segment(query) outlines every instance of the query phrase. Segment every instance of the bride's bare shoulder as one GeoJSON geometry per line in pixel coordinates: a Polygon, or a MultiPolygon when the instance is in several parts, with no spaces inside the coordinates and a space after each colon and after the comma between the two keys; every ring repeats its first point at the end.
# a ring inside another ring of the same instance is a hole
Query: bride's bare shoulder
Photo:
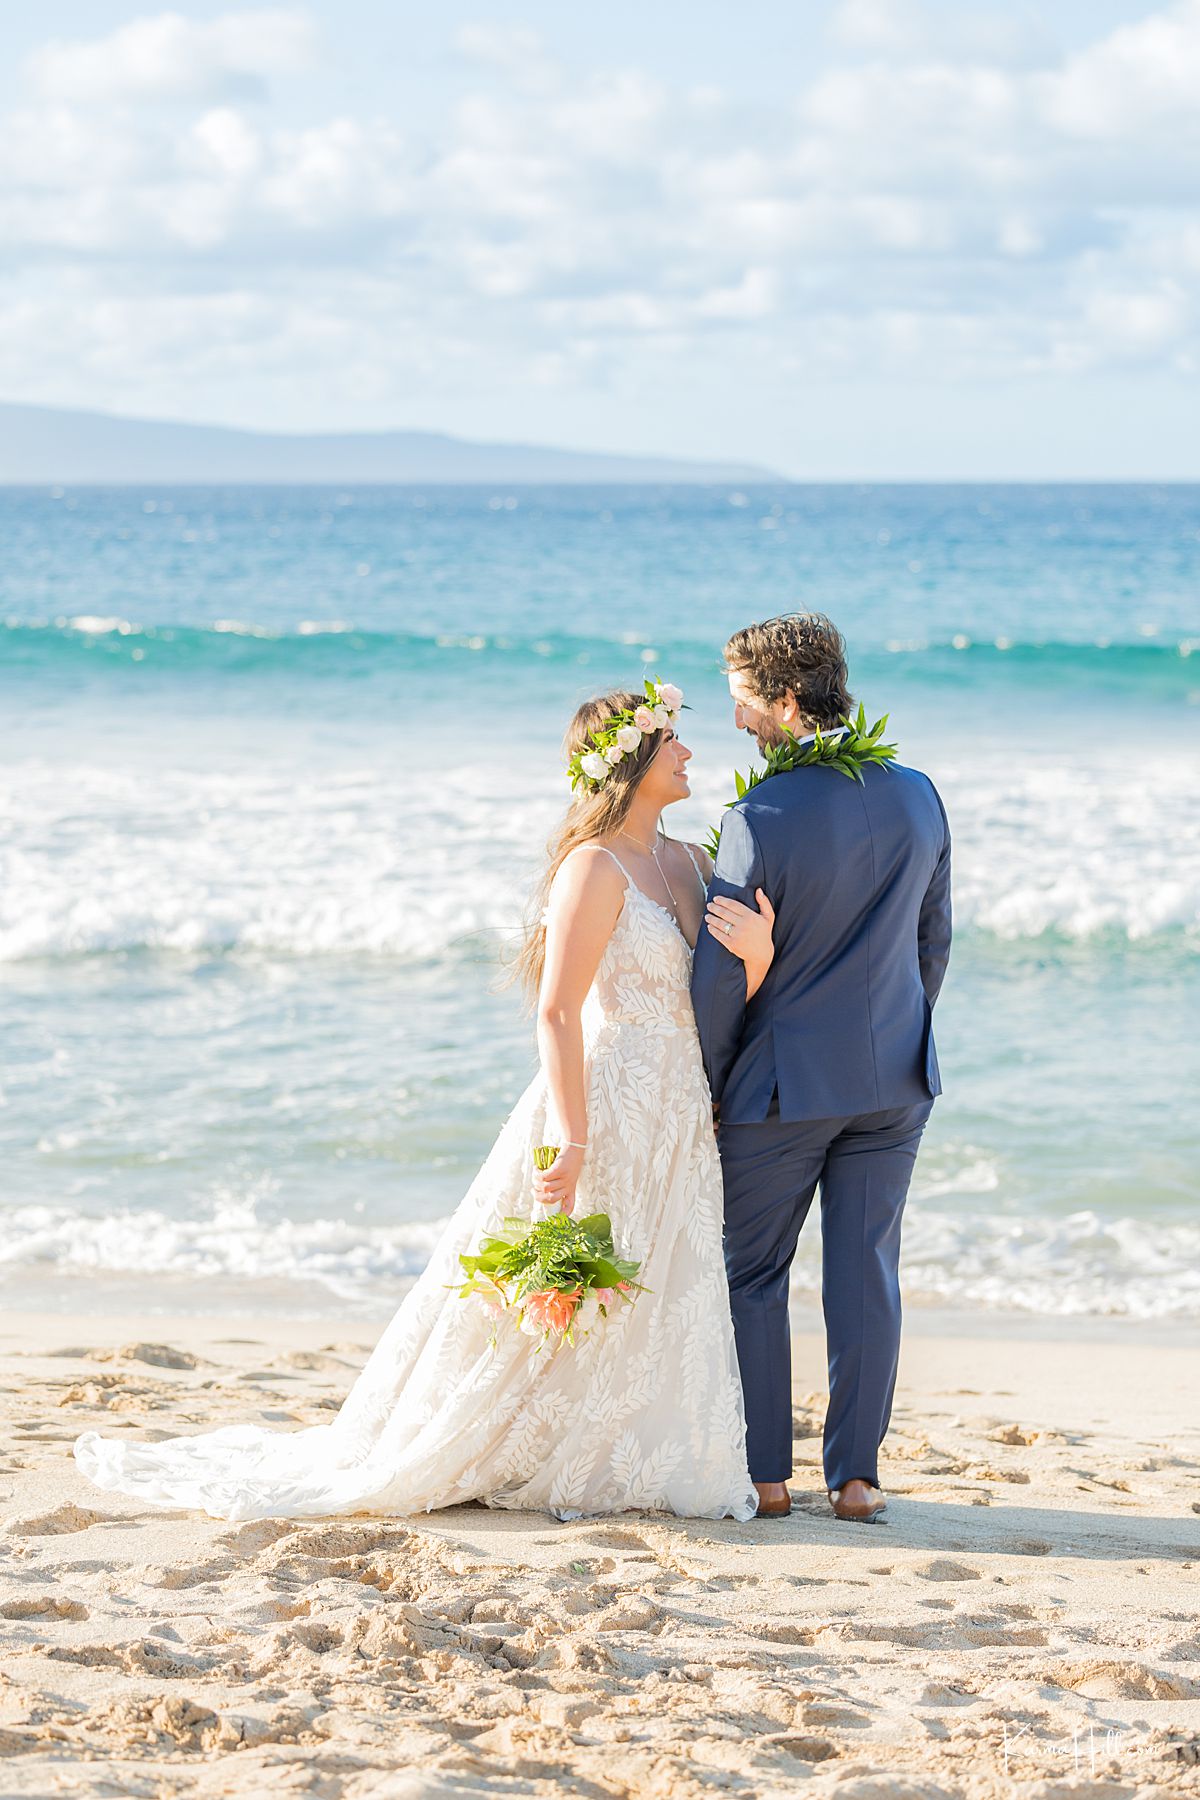
{"type": "Polygon", "coordinates": [[[566,856],[556,872],[550,890],[551,905],[567,904],[575,907],[598,904],[603,907],[621,903],[628,877],[615,854],[599,843],[586,843],[576,847],[566,856]]]}

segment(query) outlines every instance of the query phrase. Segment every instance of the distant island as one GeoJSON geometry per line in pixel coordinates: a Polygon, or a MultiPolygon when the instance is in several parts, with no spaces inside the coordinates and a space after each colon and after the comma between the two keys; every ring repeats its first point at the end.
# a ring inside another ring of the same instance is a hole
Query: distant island
{"type": "Polygon", "coordinates": [[[774,472],[757,466],[474,442],[438,433],[411,431],[302,434],[264,432],[0,402],[0,485],[169,483],[184,484],[504,483],[755,483],[781,480],[774,472]]]}

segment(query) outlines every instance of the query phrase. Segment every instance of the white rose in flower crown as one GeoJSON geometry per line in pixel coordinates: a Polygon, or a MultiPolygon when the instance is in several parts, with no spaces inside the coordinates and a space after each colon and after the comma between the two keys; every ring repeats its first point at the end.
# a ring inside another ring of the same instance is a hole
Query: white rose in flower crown
{"type": "Polygon", "coordinates": [[[580,766],[584,774],[596,781],[603,781],[609,773],[609,766],[603,755],[597,751],[591,751],[581,757],[580,766]]]}
{"type": "Polygon", "coordinates": [[[673,714],[677,713],[682,704],[683,696],[682,690],[673,684],[662,684],[659,689],[659,697],[662,704],[673,714]]]}
{"type": "Polygon", "coordinates": [[[671,716],[666,707],[662,705],[656,705],[651,711],[651,716],[656,728],[662,730],[670,728],[671,724],[671,716]]]}
{"type": "Polygon", "coordinates": [[[616,738],[616,742],[623,754],[637,750],[640,746],[642,733],[635,724],[619,727],[616,738]]]}
{"type": "Polygon", "coordinates": [[[605,749],[603,755],[606,762],[610,767],[615,766],[623,757],[624,753],[618,742],[613,744],[605,749]]]}
{"type": "Polygon", "coordinates": [[[634,723],[640,734],[648,734],[658,729],[653,713],[648,705],[642,704],[636,710],[634,714],[634,723]]]}

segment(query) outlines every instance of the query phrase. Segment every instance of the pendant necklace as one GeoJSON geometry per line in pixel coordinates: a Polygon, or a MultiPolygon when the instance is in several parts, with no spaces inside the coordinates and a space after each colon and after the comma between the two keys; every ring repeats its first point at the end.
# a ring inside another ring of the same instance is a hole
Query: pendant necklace
{"type": "Polygon", "coordinates": [[[658,857],[657,845],[659,840],[657,833],[654,845],[647,847],[631,833],[622,829],[619,834],[625,836],[643,850],[650,854],[670,899],[674,916],[678,919],[678,906],[674,895],[658,857]]]}

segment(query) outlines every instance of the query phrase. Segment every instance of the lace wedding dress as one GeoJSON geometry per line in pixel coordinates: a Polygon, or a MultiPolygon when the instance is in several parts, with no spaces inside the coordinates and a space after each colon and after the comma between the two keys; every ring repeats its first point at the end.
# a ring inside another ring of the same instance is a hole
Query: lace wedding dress
{"type": "Polygon", "coordinates": [[[144,1444],[83,1432],[73,1445],[78,1468],[97,1486],[161,1506],[196,1507],[228,1521],[359,1512],[402,1514],[479,1500],[496,1507],[545,1509],[562,1518],[639,1508],[707,1518],[754,1516],[757,1498],[747,1470],[743,1408],[722,1255],[722,1183],[689,991],[690,950],[673,917],[626,876],[625,901],[584,1006],[589,1146],[577,1190],[576,1216],[608,1212],[619,1254],[639,1260],[645,1291],[576,1342],[551,1352],[501,1321],[493,1343],[493,1318],[450,1290],[463,1277],[457,1260],[506,1216],[545,1216],[532,1199],[532,1148],[547,1140],[547,1091],[540,1072],[518,1102],[423,1273],[394,1316],[331,1423],[287,1433],[247,1424],[144,1444]]]}

